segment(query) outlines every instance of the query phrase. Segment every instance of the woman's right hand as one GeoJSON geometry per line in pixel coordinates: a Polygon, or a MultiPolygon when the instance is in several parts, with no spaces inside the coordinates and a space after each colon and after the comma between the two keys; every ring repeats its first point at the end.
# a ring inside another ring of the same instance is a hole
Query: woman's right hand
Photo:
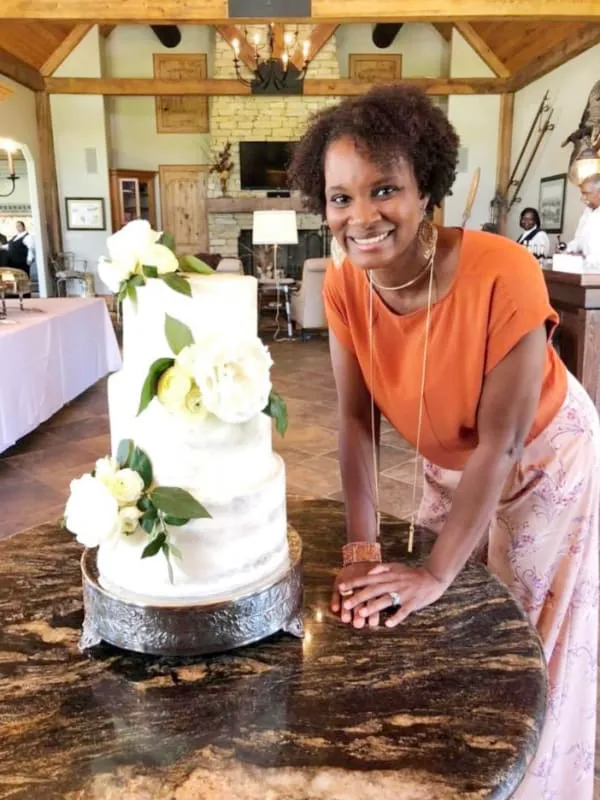
{"type": "Polygon", "coordinates": [[[347,565],[340,570],[335,579],[331,602],[331,608],[334,613],[340,613],[340,618],[343,623],[352,623],[355,628],[363,628],[367,621],[370,627],[377,627],[379,624],[379,613],[374,614],[367,618],[361,616],[359,612],[363,608],[363,604],[359,605],[351,611],[341,608],[344,599],[340,594],[338,589],[339,585],[351,579],[363,577],[367,575],[376,565],[373,561],[366,561],[347,565]]]}

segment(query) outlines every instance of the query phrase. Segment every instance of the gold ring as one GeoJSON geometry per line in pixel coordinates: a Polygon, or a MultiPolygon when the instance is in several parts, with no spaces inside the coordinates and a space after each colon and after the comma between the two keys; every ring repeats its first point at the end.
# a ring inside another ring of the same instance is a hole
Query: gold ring
{"type": "Polygon", "coordinates": [[[353,594],[353,590],[349,589],[350,590],[341,591],[343,590],[338,590],[341,597],[347,597],[352,595],[353,594]]]}

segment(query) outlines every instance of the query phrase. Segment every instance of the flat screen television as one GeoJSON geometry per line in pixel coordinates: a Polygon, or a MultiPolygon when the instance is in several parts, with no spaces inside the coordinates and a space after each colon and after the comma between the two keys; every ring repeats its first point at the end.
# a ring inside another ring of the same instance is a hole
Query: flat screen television
{"type": "Polygon", "coordinates": [[[239,142],[240,166],[240,181],[242,190],[288,190],[286,171],[292,156],[294,142],[268,141],[270,142],[239,142]]]}

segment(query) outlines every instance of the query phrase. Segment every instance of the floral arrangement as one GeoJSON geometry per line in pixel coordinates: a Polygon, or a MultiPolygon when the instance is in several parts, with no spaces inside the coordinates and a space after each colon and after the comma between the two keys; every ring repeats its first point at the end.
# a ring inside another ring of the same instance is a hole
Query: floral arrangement
{"type": "Polygon", "coordinates": [[[148,279],[161,279],[175,291],[191,297],[191,289],[188,281],[181,273],[213,274],[215,272],[206,263],[192,255],[176,256],[174,238],[170,233],[154,231],[147,220],[133,220],[107,239],[107,243],[110,259],[101,258],[98,267],[99,277],[121,301],[128,297],[135,304],[137,287],[145,284],[148,279]]]}
{"type": "Polygon", "coordinates": [[[174,356],[157,359],[150,367],[141,392],[138,415],[156,398],[171,413],[185,414],[192,418],[203,420],[211,413],[224,422],[234,424],[246,422],[262,411],[274,419],[278,433],[284,436],[288,425],[287,409],[281,396],[272,388],[269,373],[273,362],[268,350],[258,337],[241,340],[216,337],[196,344],[189,326],[166,314],[165,321],[165,337],[174,356]]]}
{"type": "Polygon", "coordinates": [[[181,554],[169,539],[169,526],[182,526],[192,519],[211,517],[206,509],[187,491],[176,487],[158,486],[154,483],[152,465],[147,455],[130,440],[123,440],[119,445],[116,458],[106,457],[97,461],[94,470],[71,482],[70,495],[65,509],[64,526],[75,535],[78,542],[89,548],[105,544],[114,544],[120,536],[132,536],[141,527],[150,538],[140,558],[152,557],[162,552],[166,559],[171,583],[173,579],[170,555],[181,558],[181,554]]]}
{"type": "Polygon", "coordinates": [[[216,173],[219,177],[222,194],[226,194],[227,184],[228,180],[234,165],[231,155],[232,143],[228,140],[223,147],[216,155],[209,169],[209,173],[216,173]]]}

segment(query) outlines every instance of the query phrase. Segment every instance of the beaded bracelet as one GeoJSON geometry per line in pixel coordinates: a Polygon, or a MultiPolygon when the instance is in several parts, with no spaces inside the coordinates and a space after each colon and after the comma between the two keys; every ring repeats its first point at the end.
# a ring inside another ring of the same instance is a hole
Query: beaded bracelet
{"type": "Polygon", "coordinates": [[[368,562],[381,563],[382,560],[380,543],[375,542],[349,542],[342,547],[343,565],[344,566],[360,562],[368,562]]]}

